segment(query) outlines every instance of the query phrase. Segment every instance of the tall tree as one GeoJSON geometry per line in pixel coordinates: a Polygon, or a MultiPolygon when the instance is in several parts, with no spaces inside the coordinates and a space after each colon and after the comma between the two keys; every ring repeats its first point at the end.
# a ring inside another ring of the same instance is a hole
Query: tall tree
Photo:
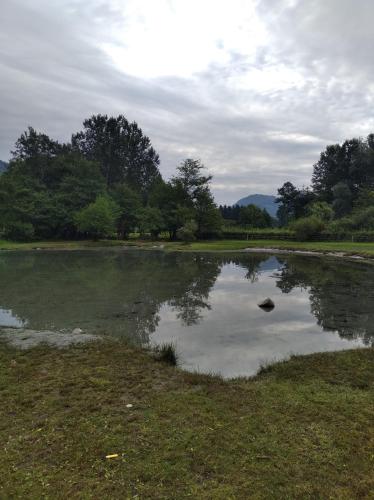
{"type": "Polygon", "coordinates": [[[278,196],[276,201],[279,205],[277,216],[281,225],[285,225],[293,220],[306,215],[306,206],[314,200],[315,196],[308,188],[297,189],[291,182],[286,182],[282,187],[278,189],[278,196]]]}
{"type": "Polygon", "coordinates": [[[80,151],[87,159],[97,161],[100,165],[101,170],[108,187],[124,182],[132,188],[146,196],[154,182],[160,178],[159,166],[159,157],[152,146],[149,138],[144,135],[140,127],[134,122],[130,123],[122,114],[117,117],[110,117],[98,114],[91,117],[83,122],[84,130],[72,136],[72,144],[74,149],[80,151]]]}
{"type": "Polygon", "coordinates": [[[334,187],[340,183],[347,185],[354,199],[362,188],[374,187],[374,136],[370,134],[366,140],[358,139],[347,140],[341,145],[337,144],[328,146],[325,151],[321,153],[319,161],[314,165],[312,180],[313,190],[320,199],[328,202],[332,202],[334,198],[334,187]]]}

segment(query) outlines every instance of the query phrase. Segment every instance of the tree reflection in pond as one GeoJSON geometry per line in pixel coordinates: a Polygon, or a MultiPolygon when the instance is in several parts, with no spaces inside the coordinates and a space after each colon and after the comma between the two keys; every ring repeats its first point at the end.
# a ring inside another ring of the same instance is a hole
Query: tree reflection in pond
{"type": "Polygon", "coordinates": [[[305,289],[309,291],[311,311],[316,318],[318,323],[325,331],[337,331],[342,338],[360,338],[367,344],[371,344],[374,339],[374,266],[370,264],[336,259],[310,258],[298,256],[289,256],[285,259],[279,259],[282,266],[276,277],[277,286],[285,293],[289,293],[296,288],[305,289]]]}
{"type": "Polygon", "coordinates": [[[30,328],[39,330],[46,329],[67,330],[79,327],[88,332],[128,338],[137,343],[176,341],[187,367],[220,372],[228,376],[254,373],[263,360],[279,359],[292,352],[303,353],[347,348],[372,342],[374,337],[374,314],[372,307],[374,296],[374,266],[346,261],[296,256],[269,257],[265,254],[215,254],[171,253],[112,249],[96,251],[5,253],[0,254],[0,324],[18,326],[24,323],[30,328]],[[256,305],[267,296],[275,301],[275,309],[267,315],[256,305]]]}

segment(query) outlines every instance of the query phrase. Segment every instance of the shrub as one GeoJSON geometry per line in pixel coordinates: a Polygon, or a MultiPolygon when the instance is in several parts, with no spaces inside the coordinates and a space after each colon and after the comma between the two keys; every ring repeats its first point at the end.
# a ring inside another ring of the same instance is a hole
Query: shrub
{"type": "Polygon", "coordinates": [[[119,208],[117,204],[112,200],[104,196],[99,196],[94,203],[92,203],[78,212],[75,217],[75,221],[79,232],[91,237],[95,240],[102,238],[115,236],[116,230],[116,222],[118,218],[119,208]]]}
{"type": "Polygon", "coordinates": [[[34,226],[30,223],[26,223],[18,221],[14,221],[16,222],[8,223],[4,232],[4,237],[11,240],[18,241],[29,241],[33,239],[34,235],[34,226]]]}
{"type": "Polygon", "coordinates": [[[321,235],[322,232],[325,227],[325,225],[323,221],[314,216],[304,218],[300,218],[293,223],[292,228],[294,230],[296,239],[300,241],[307,241],[315,238],[321,235]]]}
{"type": "Polygon", "coordinates": [[[179,229],[178,228],[177,235],[178,239],[179,239],[186,243],[196,240],[197,225],[195,221],[191,220],[191,221],[185,223],[185,225],[179,229]]]}

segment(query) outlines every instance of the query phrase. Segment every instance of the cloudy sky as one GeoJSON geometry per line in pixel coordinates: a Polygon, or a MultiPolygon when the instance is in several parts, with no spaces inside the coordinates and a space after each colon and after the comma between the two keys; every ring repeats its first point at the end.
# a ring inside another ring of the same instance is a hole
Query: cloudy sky
{"type": "Polygon", "coordinates": [[[62,141],[69,139],[71,132],[80,130],[83,119],[95,113],[124,114],[128,119],[137,121],[160,154],[162,175],[169,177],[178,163],[186,157],[200,158],[214,176],[213,188],[218,202],[232,203],[243,196],[254,193],[275,194],[277,188],[289,179],[298,185],[308,185],[314,163],[325,146],[355,136],[364,136],[374,131],[373,101],[374,97],[374,0],[0,0],[0,159],[7,160],[15,140],[29,124],[62,141]]]}

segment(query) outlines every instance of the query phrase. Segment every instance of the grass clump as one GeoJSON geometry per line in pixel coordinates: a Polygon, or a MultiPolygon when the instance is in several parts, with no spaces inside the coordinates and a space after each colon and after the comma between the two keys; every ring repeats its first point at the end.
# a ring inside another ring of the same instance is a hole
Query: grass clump
{"type": "Polygon", "coordinates": [[[172,366],[177,366],[178,362],[178,355],[175,343],[170,342],[166,342],[159,345],[154,348],[155,355],[157,360],[163,362],[172,366]]]}

